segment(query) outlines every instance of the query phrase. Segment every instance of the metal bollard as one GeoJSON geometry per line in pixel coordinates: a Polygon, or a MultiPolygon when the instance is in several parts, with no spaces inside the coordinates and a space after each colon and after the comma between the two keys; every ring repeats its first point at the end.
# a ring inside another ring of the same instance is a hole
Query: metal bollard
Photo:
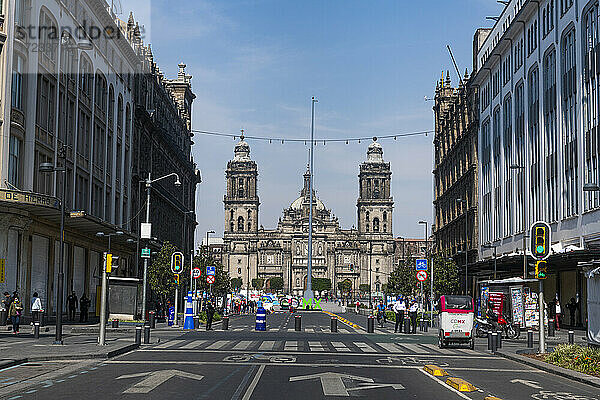
{"type": "Polygon", "coordinates": [[[549,319],[548,322],[548,337],[555,337],[555,320],[553,319],[549,319]]]}
{"type": "Polygon", "coordinates": [[[0,310],[0,326],[6,326],[7,324],[8,314],[6,310],[0,310]]]}
{"type": "Polygon", "coordinates": [[[493,337],[492,336],[492,332],[488,332],[487,336],[488,342],[488,346],[487,346],[489,351],[491,351],[493,347],[492,345],[492,341],[493,337]]]}
{"type": "Polygon", "coordinates": [[[113,319],[112,322],[112,328],[118,328],[119,326],[119,320],[117,319],[113,319]]]}
{"type": "Polygon", "coordinates": [[[574,344],[574,331],[569,331],[568,334],[568,341],[570,345],[574,344]]]}
{"type": "Polygon", "coordinates": [[[498,333],[494,332],[492,334],[492,350],[491,348],[492,353],[495,353],[497,349],[497,334],[498,333]]]}
{"type": "Polygon", "coordinates": [[[141,343],[142,327],[140,326],[136,326],[135,331],[135,344],[140,345],[141,343]]]}
{"type": "Polygon", "coordinates": [[[533,348],[533,332],[532,330],[528,330],[527,333],[527,348],[533,348]]]}
{"type": "Polygon", "coordinates": [[[222,320],[222,329],[224,330],[228,330],[229,328],[229,317],[225,316],[222,320]]]}
{"type": "Polygon", "coordinates": [[[156,318],[155,313],[154,311],[150,311],[149,314],[149,320],[151,330],[156,328],[156,318]]]}
{"type": "Polygon", "coordinates": [[[502,347],[502,331],[498,331],[497,334],[496,348],[499,349],[503,348],[502,347]]]}
{"type": "Polygon", "coordinates": [[[374,331],[374,317],[371,315],[369,315],[367,321],[367,333],[373,333],[374,331]]]}
{"type": "Polygon", "coordinates": [[[337,325],[337,319],[336,317],[332,317],[331,320],[331,332],[336,333],[334,332],[338,332],[337,325]]]}
{"type": "Polygon", "coordinates": [[[150,327],[149,325],[145,325],[144,328],[144,344],[149,344],[150,342],[150,327]]]}
{"type": "Polygon", "coordinates": [[[411,332],[410,322],[409,318],[405,318],[404,321],[404,333],[406,334],[410,334],[411,332]]]}
{"type": "Polygon", "coordinates": [[[301,331],[301,315],[295,315],[295,331],[301,331]]]}
{"type": "Polygon", "coordinates": [[[35,339],[39,339],[40,328],[40,324],[39,322],[35,322],[34,325],[34,337],[35,339]]]}

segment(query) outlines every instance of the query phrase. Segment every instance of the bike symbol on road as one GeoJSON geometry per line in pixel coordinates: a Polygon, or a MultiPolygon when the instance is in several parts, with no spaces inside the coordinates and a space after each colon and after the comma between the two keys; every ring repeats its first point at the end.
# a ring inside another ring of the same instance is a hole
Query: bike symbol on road
{"type": "Polygon", "coordinates": [[[252,354],[245,354],[241,355],[233,355],[225,357],[222,361],[229,362],[247,362],[252,360],[265,361],[276,363],[292,363],[296,362],[296,357],[292,356],[282,355],[274,355],[252,354]]]}
{"type": "Polygon", "coordinates": [[[288,378],[290,382],[304,381],[307,380],[319,379],[321,383],[324,396],[338,396],[349,397],[351,392],[355,391],[389,387],[398,390],[406,389],[403,385],[398,383],[375,383],[372,378],[351,375],[331,372],[326,372],[324,373],[316,374],[292,377],[288,378]],[[358,385],[354,387],[345,386],[352,382],[358,382],[358,385]]]}

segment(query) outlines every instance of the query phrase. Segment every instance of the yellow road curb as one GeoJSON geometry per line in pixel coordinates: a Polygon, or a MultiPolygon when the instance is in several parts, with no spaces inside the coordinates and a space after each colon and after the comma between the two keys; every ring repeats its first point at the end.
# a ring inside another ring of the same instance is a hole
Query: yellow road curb
{"type": "Polygon", "coordinates": [[[499,398],[494,396],[488,396],[483,399],[485,400],[503,400],[499,398]]]}
{"type": "Polygon", "coordinates": [[[473,385],[461,378],[457,378],[451,377],[446,380],[446,384],[461,392],[472,392],[477,390],[477,388],[473,385]]]}
{"type": "Polygon", "coordinates": [[[335,317],[347,325],[352,327],[356,329],[363,329],[358,325],[356,324],[331,312],[322,310],[322,312],[328,315],[335,317]]]}
{"type": "Polygon", "coordinates": [[[448,374],[445,370],[435,365],[425,365],[424,367],[424,371],[434,376],[447,376],[448,374]]]}

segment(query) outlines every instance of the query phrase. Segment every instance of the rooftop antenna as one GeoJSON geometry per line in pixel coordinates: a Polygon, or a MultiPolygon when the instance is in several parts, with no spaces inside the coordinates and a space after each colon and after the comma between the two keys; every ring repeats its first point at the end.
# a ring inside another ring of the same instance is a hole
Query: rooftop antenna
{"type": "Polygon", "coordinates": [[[463,84],[463,80],[462,80],[460,71],[459,70],[454,57],[451,49],[449,45],[447,45],[447,48],[451,57],[451,59],[455,68],[460,81],[461,86],[463,84]]]}

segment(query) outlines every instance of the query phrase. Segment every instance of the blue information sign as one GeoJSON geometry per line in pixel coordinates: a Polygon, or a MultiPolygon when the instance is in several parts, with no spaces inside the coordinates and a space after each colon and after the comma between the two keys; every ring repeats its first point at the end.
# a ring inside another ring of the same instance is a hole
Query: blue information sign
{"type": "Polygon", "coordinates": [[[427,259],[416,259],[416,270],[419,271],[427,271],[428,269],[428,264],[427,259]]]}
{"type": "Polygon", "coordinates": [[[215,275],[216,273],[216,267],[214,266],[207,266],[206,268],[207,272],[206,272],[208,276],[212,275],[215,275]]]}

